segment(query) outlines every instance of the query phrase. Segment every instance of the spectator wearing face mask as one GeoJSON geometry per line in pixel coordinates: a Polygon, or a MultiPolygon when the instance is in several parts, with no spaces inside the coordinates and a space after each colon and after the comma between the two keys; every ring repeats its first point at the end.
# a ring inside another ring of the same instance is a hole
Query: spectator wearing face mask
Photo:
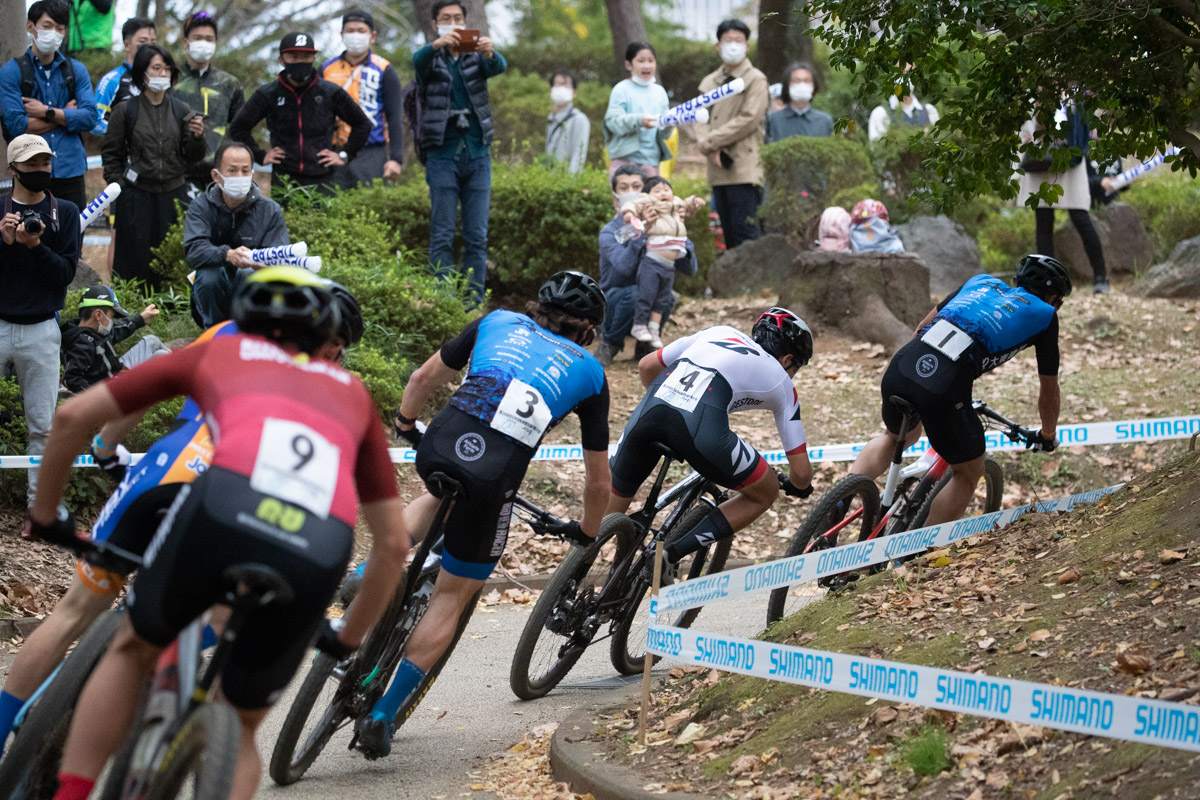
{"type": "Polygon", "coordinates": [[[130,337],[159,315],[159,310],[151,303],[139,315],[131,315],[120,306],[112,289],[104,285],[88,288],[80,300],[78,320],[61,325],[62,339],[61,357],[64,369],[63,383],[69,393],[79,393],[92,385],[169,351],[156,335],[146,334],[122,356],[118,357],[114,345],[130,337]]]}
{"type": "Polygon", "coordinates": [[[553,110],[547,121],[546,153],[558,162],[565,163],[568,173],[580,173],[586,161],[590,135],[590,121],[587,116],[573,105],[577,87],[575,78],[570,72],[558,71],[550,79],[550,94],[553,110]]]}
{"type": "Polygon", "coordinates": [[[271,193],[278,201],[286,197],[287,187],[282,179],[299,186],[314,186],[319,191],[332,194],[335,188],[334,171],[356,157],[367,142],[372,122],[349,94],[336,84],[320,78],[314,65],[316,49],[311,36],[303,33],[289,33],[281,39],[279,61],[282,68],[276,80],[258,88],[243,106],[231,124],[228,137],[248,145],[258,163],[273,165],[271,193]],[[253,129],[263,118],[266,122],[271,148],[265,151],[254,140],[253,129]],[[350,126],[350,134],[342,150],[333,150],[333,140],[339,119],[350,126]]]}
{"type": "Polygon", "coordinates": [[[658,176],[661,163],[674,157],[666,144],[667,131],[657,128],[657,117],[669,110],[669,98],[664,88],[656,81],[657,65],[656,50],[647,42],[631,42],[626,48],[624,63],[630,77],[617,83],[612,89],[604,119],[603,134],[610,161],[609,178],[622,166],[637,165],[646,177],[658,176]]]}
{"type": "Polygon", "coordinates": [[[834,123],[830,115],[811,106],[811,101],[816,91],[815,71],[809,63],[797,62],[788,66],[784,73],[783,86],[790,102],[783,109],[771,112],[767,117],[765,143],[770,144],[793,136],[830,137],[834,132],[834,123]]]}
{"type": "Polygon", "coordinates": [[[201,327],[207,329],[230,318],[232,298],[241,281],[260,266],[251,261],[250,250],[291,244],[282,210],[278,203],[262,195],[253,179],[253,157],[249,148],[241,142],[226,140],[217,151],[209,188],[190,204],[184,220],[184,246],[186,263],[195,273],[191,296],[193,316],[201,327]]]}
{"type": "Polygon", "coordinates": [[[123,190],[116,200],[113,272],[124,279],[141,279],[156,287],[161,277],[151,269],[152,249],[160,244],[178,217],[176,202],[187,204],[185,173],[187,165],[201,160],[205,153],[203,119],[169,91],[180,73],[169,52],[157,45],[149,44],[138,49],[131,74],[139,93],[115,107],[101,150],[105,181],[120,184],[123,190]]]}
{"type": "Polygon", "coordinates": [[[208,12],[200,11],[188,17],[183,26],[183,43],[186,59],[180,70],[180,76],[172,91],[174,95],[185,102],[190,108],[204,117],[205,159],[188,165],[185,175],[189,183],[189,197],[195,197],[211,183],[212,157],[227,132],[228,125],[244,103],[243,87],[238,79],[214,66],[213,59],[216,51],[218,30],[216,21],[208,12]]]}
{"type": "Polygon", "coordinates": [[[156,44],[156,25],[152,20],[133,16],[122,25],[122,39],[126,59],[118,66],[101,77],[96,84],[95,96],[98,112],[98,116],[92,133],[103,137],[107,131],[112,109],[130,97],[138,94],[141,90],[132,82],[132,67],[137,51],[146,44],[156,44]]]}
{"type": "MultiPolygon", "coordinates": [[[[325,62],[320,69],[320,77],[341,87],[355,100],[372,123],[366,144],[348,164],[337,169],[334,180],[340,188],[349,189],[359,185],[370,185],[375,179],[396,180],[401,176],[404,147],[402,85],[396,70],[388,60],[373,51],[377,33],[372,15],[360,8],[345,14],[342,19],[342,39],[345,49],[340,55],[325,62]]],[[[350,139],[351,129],[349,123],[342,121],[338,125],[333,141],[333,149],[343,150],[350,139]]]]}

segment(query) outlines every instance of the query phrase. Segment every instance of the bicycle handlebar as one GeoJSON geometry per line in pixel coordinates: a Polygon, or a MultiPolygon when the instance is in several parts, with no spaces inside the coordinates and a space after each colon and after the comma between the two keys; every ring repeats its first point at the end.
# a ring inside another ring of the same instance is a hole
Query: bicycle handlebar
{"type": "Polygon", "coordinates": [[[44,541],[70,553],[99,568],[128,573],[141,567],[143,562],[142,557],[107,542],[81,538],[77,535],[57,536],[49,539],[31,532],[31,526],[28,521],[22,535],[27,539],[33,541],[44,541]]]}
{"type": "Polygon", "coordinates": [[[1027,447],[1035,452],[1043,451],[1051,453],[1057,446],[1057,441],[1049,440],[1042,436],[1040,429],[1036,430],[1024,427],[1013,421],[1008,419],[988,406],[985,402],[976,400],[972,405],[976,413],[980,416],[998,423],[1003,428],[1002,432],[1011,442],[1024,442],[1027,447]]]}

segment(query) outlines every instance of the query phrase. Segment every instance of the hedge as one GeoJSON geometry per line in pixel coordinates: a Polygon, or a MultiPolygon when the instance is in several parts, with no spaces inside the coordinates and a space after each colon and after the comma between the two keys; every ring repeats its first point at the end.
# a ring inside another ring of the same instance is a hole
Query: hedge
{"type": "Polygon", "coordinates": [[[764,146],[762,158],[766,182],[766,193],[761,215],[766,229],[774,232],[793,233],[801,231],[829,205],[841,205],[849,210],[859,200],[869,197],[882,200],[883,193],[866,148],[858,142],[839,136],[827,137],[793,137],[764,146]]]}

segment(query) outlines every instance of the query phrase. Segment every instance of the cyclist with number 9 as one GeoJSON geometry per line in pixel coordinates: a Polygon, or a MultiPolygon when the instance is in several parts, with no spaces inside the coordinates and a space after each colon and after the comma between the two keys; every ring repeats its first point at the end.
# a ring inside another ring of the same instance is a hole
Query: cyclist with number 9
{"type": "Polygon", "coordinates": [[[630,418],[612,461],[612,492],[607,511],[626,513],[635,494],[659,460],[656,442],[669,447],[705,478],[737,492],[677,539],[667,542],[664,554],[664,583],[671,580],[671,567],[686,556],[745,528],[771,506],[782,487],[790,496],[807,497],[811,492],[812,473],[797,392],[792,381],[798,369],[810,361],[814,341],[809,327],[796,315],[785,308],[771,308],[757,319],[750,337],[729,326],[715,326],[675,341],[641,359],[638,372],[648,391],[630,418]],[[789,465],[789,477],[781,482],[766,460],[729,428],[729,413],[759,409],[772,411],[789,465]]]}
{"type": "MultiPolygon", "coordinates": [[[[1031,253],[1023,258],[1015,275],[1015,288],[990,275],[975,275],[928,313],[911,340],[894,355],[881,381],[883,420],[889,432],[870,441],[856,459],[849,472],[877,478],[886,470],[898,443],[904,413],[889,398],[900,397],[915,407],[933,448],[951,465],[951,481],[934,498],[925,524],[932,525],[959,518],[965,510],[984,471],[986,442],[982,424],[972,405],[973,380],[1004,363],[1029,346],[1034,346],[1040,383],[1038,405],[1041,427],[1038,441],[1029,443],[1048,453],[1057,446],[1055,432],[1060,410],[1058,311],[1073,285],[1065,267],[1053,257],[1031,253]]],[[[907,433],[906,444],[913,444],[921,434],[922,424],[918,423],[907,433]]]]}

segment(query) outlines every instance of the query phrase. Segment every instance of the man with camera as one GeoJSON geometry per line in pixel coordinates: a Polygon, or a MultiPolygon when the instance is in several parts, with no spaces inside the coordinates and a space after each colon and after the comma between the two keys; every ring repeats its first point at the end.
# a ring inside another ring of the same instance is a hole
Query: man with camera
{"type": "MultiPolygon", "coordinates": [[[[0,328],[0,375],[12,365],[21,387],[28,435],[27,454],[40,455],[50,431],[58,391],[61,334],[55,316],[64,304],[67,287],[74,278],[80,250],[79,208],[72,202],[52,196],[47,190],[51,179],[52,150],[40,135],[26,134],[15,137],[7,147],[7,165],[14,178],[11,193],[0,197],[0,328]]],[[[37,480],[37,468],[29,469],[29,506],[34,502],[37,480]]]]}

